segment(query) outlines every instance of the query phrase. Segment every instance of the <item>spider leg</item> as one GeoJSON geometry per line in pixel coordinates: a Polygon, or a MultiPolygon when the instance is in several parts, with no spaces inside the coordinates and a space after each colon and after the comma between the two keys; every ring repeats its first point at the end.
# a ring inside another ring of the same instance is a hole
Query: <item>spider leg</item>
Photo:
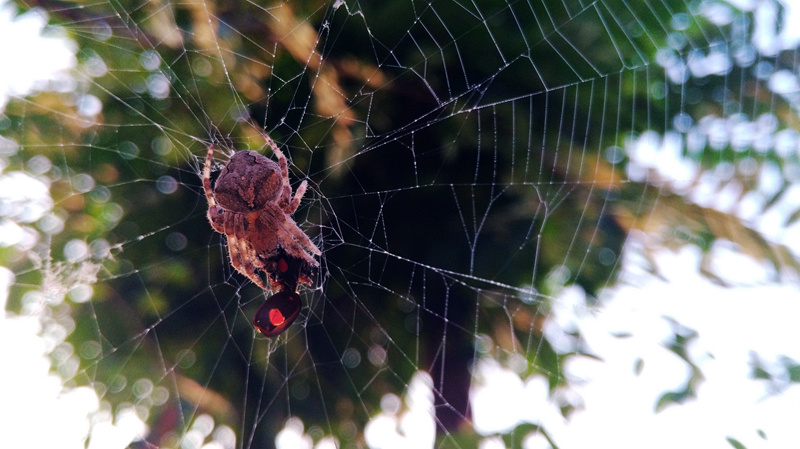
{"type": "Polygon", "coordinates": [[[208,209],[207,215],[210,223],[216,232],[223,233],[223,227],[220,222],[224,221],[224,217],[217,211],[218,207],[216,203],[211,185],[211,165],[213,158],[214,147],[212,143],[209,147],[205,161],[202,179],[204,191],[207,199],[208,209]]]}
{"type": "Polygon", "coordinates": [[[289,204],[291,197],[291,187],[289,181],[288,164],[285,156],[272,139],[268,135],[263,134],[264,138],[277,158],[281,172],[282,186],[282,190],[280,198],[278,201],[282,209],[289,204]]]}
{"type": "Polygon", "coordinates": [[[285,156],[270,137],[265,134],[262,135],[278,159],[278,163],[281,171],[282,186],[282,190],[280,198],[278,202],[282,210],[291,215],[298,209],[300,202],[304,195],[307,189],[308,182],[304,180],[295,192],[294,199],[291,195],[291,187],[289,179],[288,164],[285,156]]]}
{"type": "Polygon", "coordinates": [[[295,257],[303,258],[304,259],[314,266],[318,266],[318,262],[305,251],[306,249],[315,255],[320,255],[321,251],[299,227],[292,222],[286,222],[282,227],[285,232],[295,239],[288,242],[283,242],[282,245],[286,251],[295,257]],[[301,246],[299,250],[296,250],[298,242],[301,246]]]}
{"type": "Polygon", "coordinates": [[[228,215],[225,225],[224,233],[228,238],[229,257],[232,265],[236,271],[252,280],[257,285],[265,290],[272,290],[272,287],[267,285],[258,274],[256,270],[263,269],[263,266],[257,265],[258,260],[255,250],[248,240],[244,230],[244,217],[238,214],[234,215],[228,215]]]}
{"type": "Polygon", "coordinates": [[[252,261],[256,259],[249,254],[254,253],[245,240],[240,240],[234,235],[229,235],[228,240],[229,256],[231,261],[231,265],[241,274],[247,277],[257,285],[265,290],[272,290],[271,286],[268,286],[257,274],[255,266],[252,261]]]}
{"type": "Polygon", "coordinates": [[[265,208],[259,215],[257,221],[258,229],[270,235],[271,239],[258,246],[265,249],[274,248],[276,244],[281,246],[286,252],[295,257],[304,259],[314,266],[318,266],[317,261],[307,253],[305,249],[316,255],[320,255],[321,251],[297,225],[291,217],[286,214],[276,205],[268,204],[265,208]]]}
{"type": "Polygon", "coordinates": [[[289,205],[283,209],[289,215],[293,214],[298,208],[301,200],[305,193],[307,189],[308,183],[304,180],[295,192],[294,197],[289,205]]]}
{"type": "Polygon", "coordinates": [[[213,144],[209,146],[207,154],[205,161],[202,179],[205,193],[209,207],[213,207],[217,205],[216,204],[211,186],[210,174],[211,172],[211,165],[213,158],[213,152],[214,148],[213,144]]]}
{"type": "Polygon", "coordinates": [[[321,255],[321,251],[300,228],[294,227],[292,232],[302,245],[307,249],[313,254],[318,256],[321,255]]]}

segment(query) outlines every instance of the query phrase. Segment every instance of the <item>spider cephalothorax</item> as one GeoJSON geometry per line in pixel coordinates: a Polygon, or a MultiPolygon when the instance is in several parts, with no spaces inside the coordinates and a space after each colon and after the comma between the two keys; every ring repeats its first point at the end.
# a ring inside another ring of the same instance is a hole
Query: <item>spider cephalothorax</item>
{"type": "Polygon", "coordinates": [[[269,137],[265,137],[277,159],[277,163],[254,151],[236,151],[221,171],[213,188],[211,184],[211,170],[214,146],[209,147],[203,171],[203,184],[208,204],[208,218],[215,231],[226,235],[231,263],[234,268],[265,290],[284,290],[283,286],[286,282],[277,278],[285,272],[279,264],[288,260],[297,260],[296,265],[297,280],[292,287],[294,291],[298,282],[310,285],[310,269],[319,265],[312,255],[321,255],[320,250],[297,225],[291,216],[296,211],[307,188],[307,182],[303,181],[292,198],[286,158],[269,137]],[[270,286],[263,279],[261,273],[265,273],[270,286]]]}

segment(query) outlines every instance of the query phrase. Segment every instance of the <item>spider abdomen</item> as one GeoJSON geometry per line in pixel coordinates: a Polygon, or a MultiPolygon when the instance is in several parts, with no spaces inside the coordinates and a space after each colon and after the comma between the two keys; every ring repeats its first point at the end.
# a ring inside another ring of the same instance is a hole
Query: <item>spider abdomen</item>
{"type": "Polygon", "coordinates": [[[225,166],[217,179],[214,191],[216,199],[223,208],[239,212],[244,212],[262,209],[266,203],[276,201],[282,192],[282,182],[279,164],[254,151],[245,150],[234,153],[227,165],[225,166]]]}

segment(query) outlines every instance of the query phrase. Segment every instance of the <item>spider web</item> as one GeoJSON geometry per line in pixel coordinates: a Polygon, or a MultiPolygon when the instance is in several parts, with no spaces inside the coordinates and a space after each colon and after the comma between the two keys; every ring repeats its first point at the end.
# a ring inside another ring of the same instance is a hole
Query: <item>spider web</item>
{"type": "MultiPolygon", "coordinates": [[[[14,91],[0,120],[4,231],[2,259],[8,292],[5,342],[30,334],[43,338],[37,349],[63,384],[54,402],[78,404],[76,444],[103,447],[579,447],[599,441],[625,446],[673,446],[702,440],[708,446],[754,447],[792,439],[780,425],[799,376],[792,313],[797,307],[797,202],[798,18],[793,4],[705,1],[401,2],[220,3],[20,2],[20,11],[47,12],[50,34],[75,41],[76,67],[69,77],[14,91]],[[322,250],[312,287],[299,289],[305,305],[296,323],[278,339],[267,339],[252,329],[252,316],[268,295],[230,267],[225,238],[210,229],[200,178],[206,149],[215,144],[215,175],[234,150],[253,149],[273,157],[260,134],[267,133],[288,157],[293,190],[305,179],[310,186],[294,219],[322,250]],[[736,417],[680,436],[667,431],[702,421],[727,393],[736,417]],[[707,326],[722,315],[727,326],[707,326]],[[728,381],[732,365],[740,384],[728,381]]],[[[18,434],[71,442],[58,433],[36,436],[20,424],[18,434]]],[[[18,360],[32,355],[3,348],[18,360]]],[[[38,423],[23,412],[15,421],[38,423]]],[[[3,389],[23,380],[9,377],[3,389]]]]}

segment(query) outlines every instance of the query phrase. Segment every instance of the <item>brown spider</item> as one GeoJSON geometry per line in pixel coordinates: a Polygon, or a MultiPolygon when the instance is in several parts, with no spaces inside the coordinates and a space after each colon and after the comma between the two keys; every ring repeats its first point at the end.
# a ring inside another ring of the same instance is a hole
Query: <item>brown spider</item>
{"type": "Polygon", "coordinates": [[[286,157],[266,134],[265,139],[278,159],[277,163],[254,151],[236,151],[221,171],[212,190],[211,181],[211,169],[214,146],[209,147],[203,171],[203,185],[208,204],[207,215],[211,225],[215,231],[226,235],[231,263],[234,268],[265,290],[282,290],[285,269],[279,264],[287,256],[298,260],[301,265],[297,268],[298,278],[292,287],[296,288],[297,282],[311,285],[310,268],[319,265],[312,255],[321,255],[320,250],[297,225],[290,215],[296,211],[307,188],[307,181],[303,181],[292,199],[286,157]],[[267,273],[268,287],[259,272],[267,273]]]}

